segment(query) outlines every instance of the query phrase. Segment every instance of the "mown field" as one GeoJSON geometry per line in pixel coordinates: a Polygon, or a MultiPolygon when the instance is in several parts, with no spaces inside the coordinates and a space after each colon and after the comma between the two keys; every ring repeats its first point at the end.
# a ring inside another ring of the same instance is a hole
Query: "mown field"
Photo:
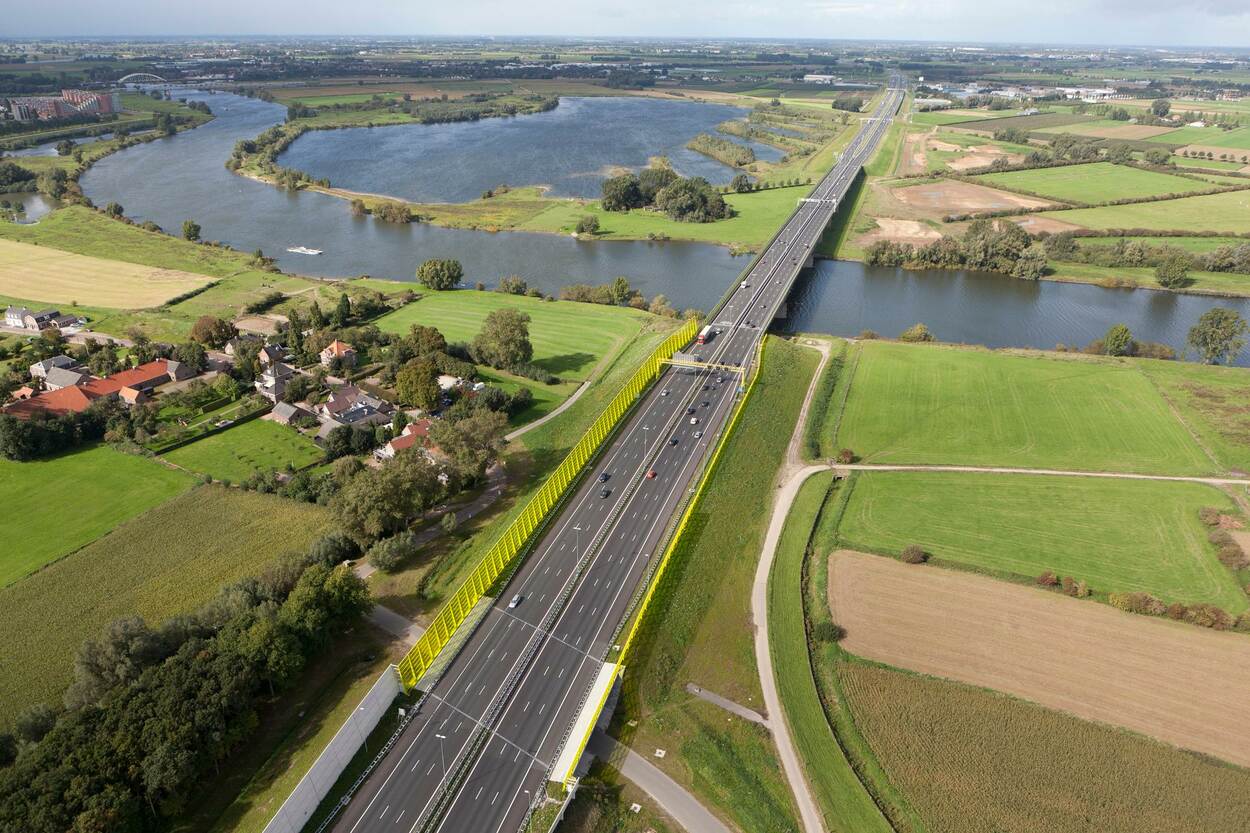
{"type": "Polygon", "coordinates": [[[770,646],[779,693],[789,727],[827,829],[836,833],[892,833],[892,829],[857,776],[827,722],[809,658],[808,629],[804,606],[804,569],[817,518],[831,486],[833,473],[821,473],[809,479],[802,487],[793,504],[781,536],[769,580],[768,607],[770,646]]]}
{"type": "Polygon", "coordinates": [[[295,503],[271,496],[216,487],[201,487],[159,505],[32,576],[0,590],[0,668],[0,725],[8,725],[18,713],[36,702],[56,703],[72,678],[72,662],[79,645],[115,618],[138,614],[152,623],[191,609],[211,598],[222,585],[255,573],[283,553],[303,551],[329,524],[326,510],[315,505],[295,503]]]}
{"type": "Polygon", "coordinates": [[[123,308],[151,307],[213,281],[208,276],[175,270],[150,267],[67,252],[50,247],[0,240],[0,294],[25,298],[38,298],[49,303],[66,305],[81,303],[93,306],[123,308]]]}
{"type": "Polygon", "coordinates": [[[767,731],[688,694],[683,687],[689,681],[756,710],[762,701],[754,657],[749,595],[766,525],[773,484],[819,355],[815,351],[770,337],[758,382],[661,582],[636,638],[613,731],[627,744],[638,749],[667,748],[668,756],[656,764],[743,830],[766,832],[799,830],[790,794],[767,731]],[[756,506],[757,511],[744,515],[743,506],[756,506]]]}
{"type": "Polygon", "coordinates": [[[290,465],[297,469],[322,459],[322,451],[313,441],[292,428],[264,419],[254,419],[173,450],[163,455],[169,462],[193,472],[210,475],[216,479],[240,482],[256,472],[283,471],[290,465]]]}
{"type": "Polygon", "coordinates": [[[430,293],[377,321],[377,326],[386,332],[405,333],[415,324],[434,326],[440,330],[449,342],[470,342],[480,332],[482,324],[490,312],[502,308],[514,308],[531,316],[529,328],[535,363],[563,379],[580,380],[586,379],[602,357],[617,350],[653,317],[646,313],[628,308],[568,302],[548,302],[538,299],[489,291],[458,290],[430,293]]]}
{"type": "Polygon", "coordinates": [[[975,178],[983,184],[1030,192],[1061,201],[1073,201],[1090,204],[1126,199],[1187,193],[1204,190],[1211,186],[1187,178],[1104,162],[1088,164],[988,174],[975,178]]]}
{"type": "Polygon", "coordinates": [[[1250,151],[1250,128],[1240,128],[1228,131],[1210,127],[1201,128],[1193,127],[1185,127],[1156,136],[1153,140],[1170,144],[1195,145],[1250,151]]]}
{"type": "Polygon", "coordinates": [[[1236,233],[1250,232],[1250,191],[1243,190],[1210,195],[1155,202],[1046,212],[1045,217],[1087,228],[1205,231],[1236,233]]]}
{"type": "Polygon", "coordinates": [[[6,542],[0,553],[0,589],[105,534],[120,523],[138,515],[194,485],[191,477],[139,456],[124,454],[101,444],[37,461],[20,463],[0,459],[0,539],[6,542]]]}
{"type": "Polygon", "coordinates": [[[1205,833],[1238,833],[1250,815],[1250,771],[1219,764],[1129,733],[971,686],[913,675],[853,661],[838,670],[856,722],[896,784],[916,808],[931,833],[1205,833]]]}
{"type": "Polygon", "coordinates": [[[1149,379],[1181,416],[1187,427],[1229,470],[1243,474],[1250,473],[1250,372],[1242,368],[1205,366],[1191,363],[1150,361],[1137,363],[1149,379]]]}
{"type": "Polygon", "coordinates": [[[1213,603],[1236,615],[1250,606],[1235,578],[1217,559],[1197,512],[1206,505],[1235,514],[1231,500],[1218,489],[1195,483],[952,472],[862,472],[857,475],[841,526],[841,536],[849,548],[894,554],[911,544],[921,545],[936,561],[1028,580],[1047,570],[1087,581],[1093,592],[1148,591],[1168,602],[1213,603]]]}
{"type": "Polygon", "coordinates": [[[1167,403],[1132,361],[1096,360],[1052,354],[1027,355],[971,349],[867,341],[859,344],[857,364],[835,445],[850,449],[868,463],[933,463],[1123,471],[1168,474],[1201,474],[1220,470],[1170,411],[1167,403]]]}

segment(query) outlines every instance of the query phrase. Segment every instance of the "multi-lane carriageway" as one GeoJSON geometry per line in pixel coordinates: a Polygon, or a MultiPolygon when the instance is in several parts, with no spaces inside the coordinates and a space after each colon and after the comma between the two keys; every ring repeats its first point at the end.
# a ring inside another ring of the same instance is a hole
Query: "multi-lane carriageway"
{"type": "MultiPolygon", "coordinates": [[[[459,652],[426,695],[417,714],[335,823],[335,833],[514,833],[523,823],[535,795],[542,795],[551,768],[653,559],[660,558],[666,529],[714,447],[739,395],[739,377],[722,369],[669,368],[645,394],[459,652]]],[[[904,93],[896,81],[833,169],[801,203],[716,316],[717,335],[695,351],[703,364],[745,366],[847,189],[884,135],[904,93]]]]}

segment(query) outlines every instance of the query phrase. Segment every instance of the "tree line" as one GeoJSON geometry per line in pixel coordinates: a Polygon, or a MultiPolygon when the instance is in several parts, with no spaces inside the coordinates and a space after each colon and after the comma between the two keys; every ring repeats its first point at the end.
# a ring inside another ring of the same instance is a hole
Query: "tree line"
{"type": "Polygon", "coordinates": [[[683,222],[708,222],[733,216],[733,210],[716,190],[703,177],[681,178],[670,168],[663,166],[651,166],[637,174],[629,173],[609,178],[602,185],[601,206],[606,211],[626,211],[639,208],[652,208],[662,211],[672,219],[683,222]]]}

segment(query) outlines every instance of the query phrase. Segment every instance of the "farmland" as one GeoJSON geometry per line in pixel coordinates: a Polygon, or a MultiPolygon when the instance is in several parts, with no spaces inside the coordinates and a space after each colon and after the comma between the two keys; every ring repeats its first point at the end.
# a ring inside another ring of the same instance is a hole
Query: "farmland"
{"type": "Polygon", "coordinates": [[[1229,513],[1236,512],[1227,495],[1202,484],[959,472],[861,472],[856,479],[841,527],[841,537],[848,547],[896,554],[911,543],[921,546],[934,560],[1028,581],[1047,570],[1085,580],[1094,592],[1147,591],[1169,602],[1213,603],[1236,615],[1247,608],[1247,600],[1232,574],[1216,558],[1197,511],[1208,505],[1229,513]]]}
{"type": "Polygon", "coordinates": [[[271,496],[216,487],[201,487],[166,502],[125,523],[85,547],[0,592],[0,666],[21,671],[0,676],[0,724],[8,724],[19,712],[36,702],[56,702],[71,678],[73,656],[81,643],[117,617],[138,615],[153,623],[192,609],[211,598],[222,585],[259,571],[281,554],[303,550],[328,525],[327,511],[317,506],[290,502],[271,496]]]}
{"type": "Polygon", "coordinates": [[[1048,218],[1086,228],[1203,231],[1241,233],[1250,232],[1250,191],[1241,190],[1210,195],[1136,204],[1066,210],[1046,213],[1048,218]]]}
{"type": "Polygon", "coordinates": [[[837,438],[837,448],[850,448],[866,462],[1023,466],[1177,474],[1200,474],[1219,470],[1170,411],[1167,403],[1132,361],[1101,360],[1050,354],[1017,354],[935,346],[914,346],[870,341],[859,344],[857,365],[837,438]]]}
{"type": "Polygon", "coordinates": [[[169,462],[187,470],[211,476],[216,479],[237,482],[244,480],[253,473],[285,470],[289,465],[299,469],[322,458],[322,452],[312,441],[294,429],[265,419],[254,419],[173,450],[163,455],[169,462]]]}
{"type": "Polygon", "coordinates": [[[756,710],[762,701],[754,657],[749,595],[768,516],[763,510],[743,516],[743,506],[760,506],[770,499],[773,482],[817,360],[816,352],[771,337],[766,347],[761,375],[666,571],[639,631],[613,729],[630,745],[640,749],[663,747],[674,751],[657,764],[713,807],[721,808],[741,829],[762,832],[798,830],[790,797],[768,733],[756,724],[727,716],[722,710],[686,693],[683,686],[689,681],[756,710]],[[625,725],[630,718],[640,721],[636,728],[625,725]]]}
{"type": "Polygon", "coordinates": [[[534,348],[534,362],[563,379],[585,380],[602,357],[619,349],[626,339],[632,338],[652,317],[647,313],[626,308],[568,302],[545,302],[539,299],[488,291],[458,290],[446,292],[432,292],[377,321],[377,325],[385,332],[405,333],[415,324],[437,327],[449,342],[470,342],[478,333],[487,315],[495,309],[513,308],[530,315],[530,338],[534,348]]]}
{"type": "Polygon", "coordinates": [[[1123,731],[967,685],[928,678],[853,661],[838,669],[856,721],[900,789],[904,791],[932,833],[1088,833],[1237,833],[1250,813],[1250,775],[1245,770],[1224,766],[1123,731]]]}
{"type": "Polygon", "coordinates": [[[1204,190],[1211,186],[1186,178],[1105,162],[1091,164],[990,174],[977,177],[978,181],[991,186],[1023,191],[1061,201],[1091,204],[1125,199],[1178,194],[1204,190]]]}
{"type": "Polygon", "coordinates": [[[1155,141],[1178,145],[1189,145],[1250,151],[1250,129],[1242,128],[1226,131],[1211,127],[1185,127],[1156,136],[1155,141]]]}
{"type": "Polygon", "coordinates": [[[985,686],[1102,723],[1118,726],[1243,766],[1250,762],[1250,705],[1237,695],[1250,683],[1250,641],[1243,634],[1219,633],[1178,623],[1134,615],[1083,600],[974,575],[841,550],[830,557],[829,602],[834,618],[847,632],[840,646],[852,654],[914,671],[985,686]],[[1218,668],[1219,685],[1209,684],[1218,668]]]}
{"type": "Polygon", "coordinates": [[[22,463],[0,460],[0,536],[9,543],[0,559],[0,589],[102,536],[122,522],[136,516],[194,485],[191,478],[141,457],[124,454],[102,444],[41,460],[22,463]]]}
{"type": "Polygon", "coordinates": [[[43,246],[0,240],[0,294],[21,298],[36,298],[52,304],[84,304],[103,307],[139,308],[156,306],[169,299],[210,283],[212,278],[199,274],[145,266],[67,252],[43,246]]]}
{"type": "Polygon", "coordinates": [[[1250,473],[1250,412],[1245,405],[1250,399],[1250,374],[1239,368],[1203,366],[1187,363],[1155,362],[1141,362],[1140,367],[1185,422],[1186,427],[1230,470],[1241,473],[1250,473]]]}

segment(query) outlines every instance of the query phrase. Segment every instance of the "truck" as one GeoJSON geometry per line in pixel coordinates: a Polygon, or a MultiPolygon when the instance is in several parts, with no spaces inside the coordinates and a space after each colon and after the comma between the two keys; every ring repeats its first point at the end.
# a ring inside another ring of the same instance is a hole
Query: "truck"
{"type": "Polygon", "coordinates": [[[706,325],[699,333],[697,339],[697,344],[703,345],[709,342],[713,336],[715,331],[712,325],[706,325]]]}

